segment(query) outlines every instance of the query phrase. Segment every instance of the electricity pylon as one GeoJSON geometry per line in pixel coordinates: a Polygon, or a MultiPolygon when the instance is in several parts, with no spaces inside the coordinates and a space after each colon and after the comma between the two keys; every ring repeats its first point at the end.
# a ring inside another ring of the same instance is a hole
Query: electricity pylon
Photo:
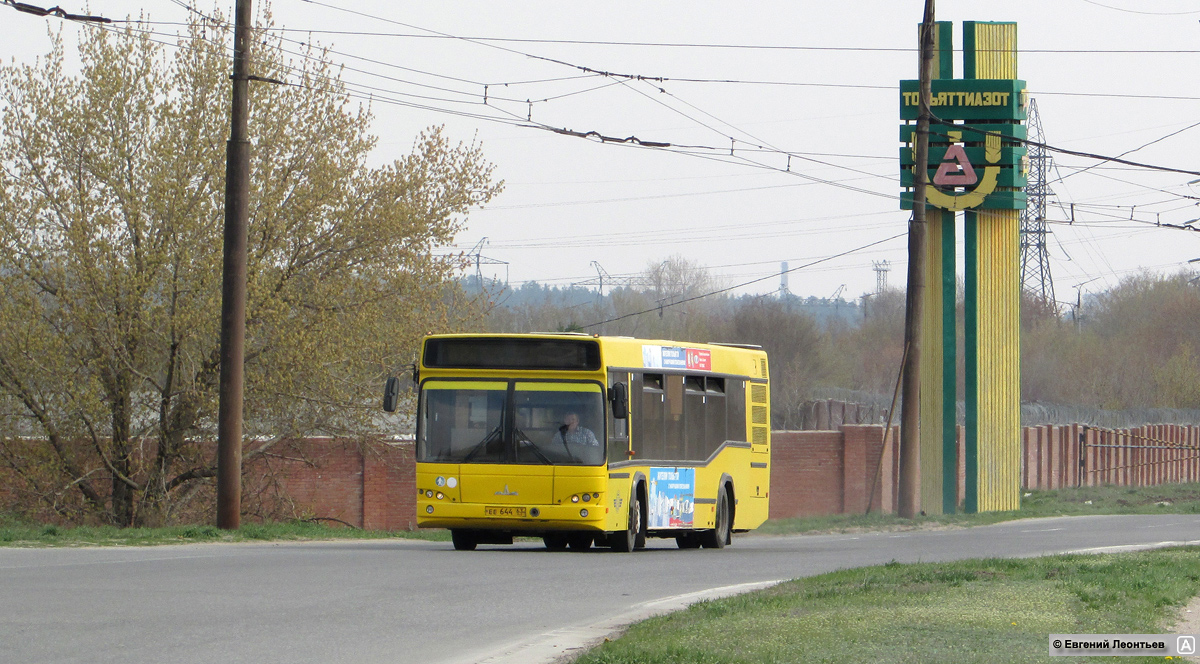
{"type": "Polygon", "coordinates": [[[1027,206],[1021,217],[1020,243],[1022,291],[1032,298],[1038,301],[1050,311],[1057,313],[1058,309],[1051,275],[1047,245],[1048,233],[1046,219],[1047,198],[1054,195],[1047,184],[1052,161],[1044,146],[1045,140],[1035,99],[1029,99],[1027,126],[1030,142],[1028,146],[1028,171],[1026,188],[1027,206]]]}

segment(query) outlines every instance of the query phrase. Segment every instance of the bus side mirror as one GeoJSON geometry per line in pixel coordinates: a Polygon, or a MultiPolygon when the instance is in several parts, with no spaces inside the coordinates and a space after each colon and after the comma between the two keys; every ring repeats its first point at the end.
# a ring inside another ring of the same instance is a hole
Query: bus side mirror
{"type": "Polygon", "coordinates": [[[616,419],[626,419],[628,416],[628,395],[626,383],[617,382],[612,385],[610,389],[610,397],[613,416],[616,419]]]}
{"type": "Polygon", "coordinates": [[[400,389],[400,383],[398,377],[393,376],[388,378],[385,384],[383,403],[383,409],[387,412],[395,412],[397,408],[400,389]]]}

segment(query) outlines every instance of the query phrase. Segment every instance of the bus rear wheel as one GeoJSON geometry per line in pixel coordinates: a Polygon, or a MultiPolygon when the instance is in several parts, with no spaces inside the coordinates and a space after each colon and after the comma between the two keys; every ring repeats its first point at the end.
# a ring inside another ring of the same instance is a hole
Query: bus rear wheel
{"type": "Polygon", "coordinates": [[[701,545],[705,548],[723,549],[731,536],[731,525],[728,492],[723,486],[718,495],[716,511],[715,528],[710,531],[705,531],[700,534],[701,545]]]}
{"type": "Polygon", "coordinates": [[[699,533],[688,533],[686,534],[676,536],[677,545],[679,549],[695,549],[700,548],[701,544],[699,533]]]}
{"type": "Polygon", "coordinates": [[[453,544],[455,550],[466,551],[471,551],[476,549],[477,543],[477,537],[474,531],[460,529],[451,529],[451,535],[453,544]]]}

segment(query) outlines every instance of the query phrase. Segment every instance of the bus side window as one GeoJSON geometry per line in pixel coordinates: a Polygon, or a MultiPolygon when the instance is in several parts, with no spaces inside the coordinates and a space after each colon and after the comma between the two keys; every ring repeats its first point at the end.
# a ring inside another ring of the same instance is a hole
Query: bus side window
{"type": "Polygon", "coordinates": [[[684,418],[684,376],[669,374],[666,377],[666,396],[667,412],[665,413],[664,442],[663,455],[656,458],[675,460],[681,460],[686,458],[685,443],[686,432],[684,418]]]}
{"type": "Polygon", "coordinates": [[[707,397],[705,391],[705,378],[701,376],[684,376],[684,410],[685,432],[684,440],[685,446],[680,458],[688,460],[699,461],[706,460],[709,454],[706,450],[706,425],[707,397]]]}
{"type": "Polygon", "coordinates": [[[720,377],[708,377],[706,381],[706,402],[704,435],[705,459],[720,447],[727,439],[726,427],[727,411],[725,388],[725,379],[720,377]]]}
{"type": "Polygon", "coordinates": [[[665,403],[664,378],[663,374],[647,374],[635,374],[635,382],[640,388],[631,397],[636,400],[633,448],[635,452],[634,459],[650,459],[657,460],[666,459],[663,443],[665,403]]]}
{"type": "Polygon", "coordinates": [[[726,387],[727,417],[727,438],[733,441],[748,442],[747,432],[745,382],[744,380],[730,378],[725,381],[726,387]]]}

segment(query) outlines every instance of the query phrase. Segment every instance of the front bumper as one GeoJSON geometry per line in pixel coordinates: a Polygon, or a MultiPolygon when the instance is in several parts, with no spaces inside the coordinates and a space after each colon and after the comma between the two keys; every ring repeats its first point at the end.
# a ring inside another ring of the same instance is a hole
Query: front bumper
{"type": "Polygon", "coordinates": [[[607,508],[597,503],[573,503],[566,505],[504,505],[503,508],[524,507],[527,517],[489,516],[484,510],[495,505],[422,500],[417,502],[417,526],[428,528],[461,528],[490,530],[533,531],[571,530],[603,532],[607,508]],[[581,510],[587,510],[587,516],[581,516],[581,510]],[[535,509],[538,516],[532,516],[535,509]]]}

